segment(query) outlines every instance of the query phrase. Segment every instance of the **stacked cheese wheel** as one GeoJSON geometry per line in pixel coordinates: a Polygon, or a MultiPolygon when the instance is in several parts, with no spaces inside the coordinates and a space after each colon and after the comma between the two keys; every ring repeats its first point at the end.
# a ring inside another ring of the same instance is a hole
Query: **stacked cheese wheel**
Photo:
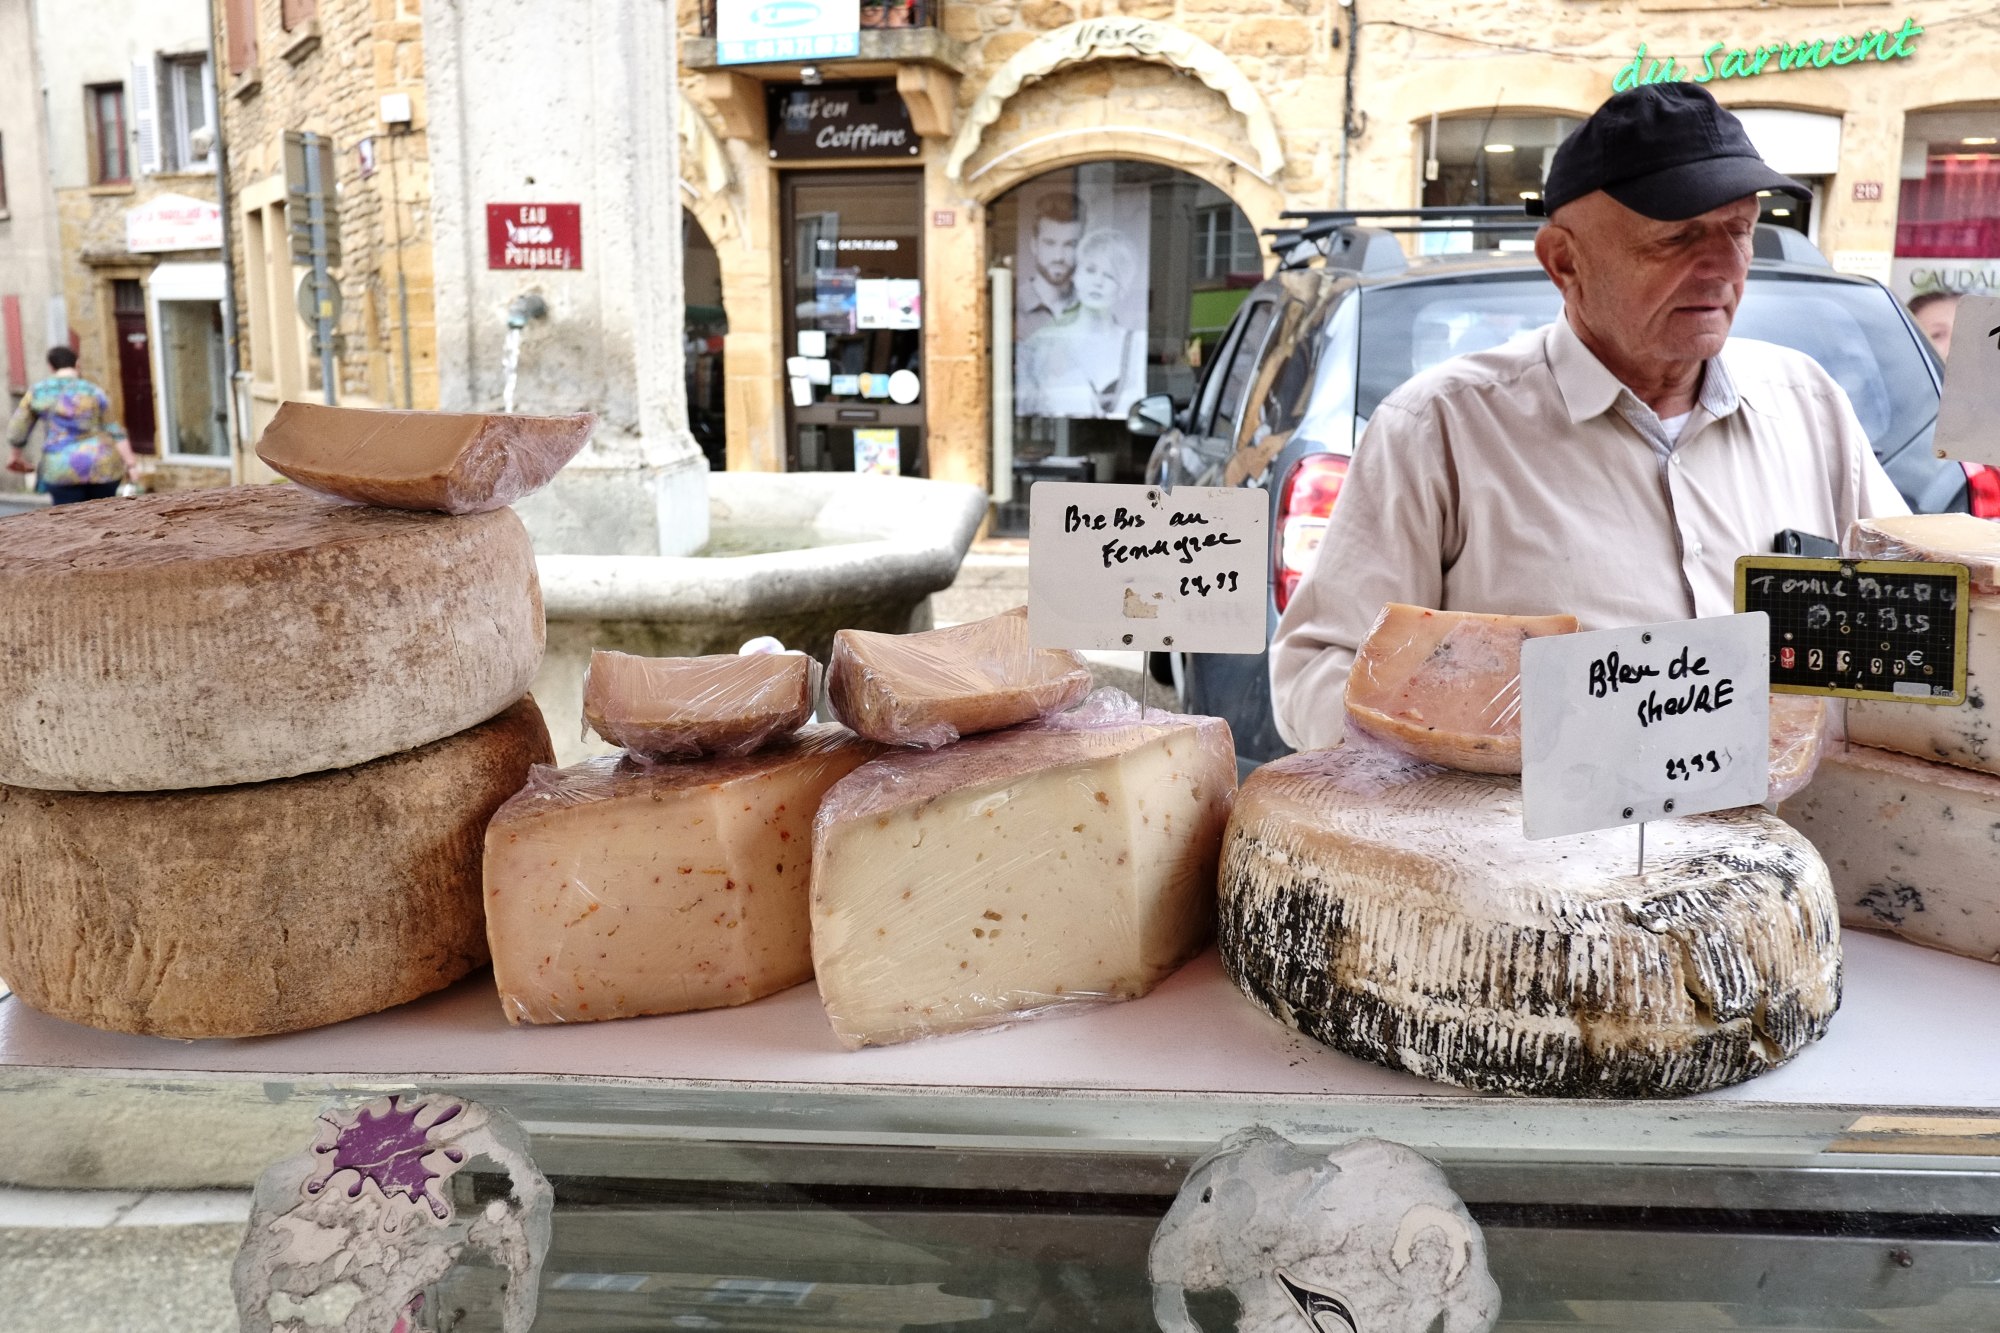
{"type": "Polygon", "coordinates": [[[1925,515],[1862,521],[1850,536],[1850,553],[1865,559],[1921,560],[1968,566],[1970,590],[1967,696],[1959,706],[1856,700],[1847,705],[1847,747],[1825,758],[1813,782],[1780,812],[1815,844],[1828,864],[1844,921],[1975,958],[2000,961],[2000,748],[2000,523],[1964,515],[1925,515]]]}
{"type": "Polygon", "coordinates": [[[1534,620],[1391,608],[1361,651],[1349,697],[1365,735],[1338,749],[1298,755],[1261,768],[1244,783],[1228,830],[1221,876],[1221,952],[1244,993],[1285,1022],[1341,1050],[1440,1081],[1514,1093],[1559,1096],[1662,1096],[1712,1089],[1764,1072],[1822,1034],[1840,999],[1840,958],[1835,911],[1824,866],[1806,841],[1759,808],[1650,824],[1647,873],[1634,875],[1631,836],[1603,833],[1531,843],[1521,833],[1517,701],[1521,640],[1574,627],[1534,620]]]}
{"type": "Polygon", "coordinates": [[[647,753],[537,772],[530,788],[496,815],[487,838],[486,905],[502,1005],[513,1022],[579,1021],[740,1003],[815,976],[837,1037],[855,1047],[997,1024],[1049,1006],[1140,996],[1194,952],[1210,934],[1216,859],[1234,785],[1233,745],[1222,721],[1145,712],[1120,695],[1065,713],[1089,688],[1088,670],[1073,653],[1030,649],[1021,611],[968,625],[902,637],[842,631],[830,665],[829,698],[844,726],[798,727],[811,692],[806,659],[593,659],[585,714],[604,737],[647,753]]]}
{"type": "MultiPolygon", "coordinates": [[[[551,751],[540,715],[524,694],[540,663],[544,630],[534,558],[525,529],[510,510],[470,502],[463,516],[370,507],[288,486],[248,486],[70,506],[0,522],[0,879],[0,974],[26,1003],[67,1019],[112,1030],[179,1037],[243,1036],[297,1030],[372,1012],[445,986],[486,960],[478,861],[485,821],[551,751]]],[[[315,483],[343,493],[409,466],[379,414],[347,411],[322,420],[317,447],[345,455],[315,483]]],[[[485,418],[445,418],[471,444],[485,418]]],[[[417,477],[410,503],[434,499],[417,477]]]]}

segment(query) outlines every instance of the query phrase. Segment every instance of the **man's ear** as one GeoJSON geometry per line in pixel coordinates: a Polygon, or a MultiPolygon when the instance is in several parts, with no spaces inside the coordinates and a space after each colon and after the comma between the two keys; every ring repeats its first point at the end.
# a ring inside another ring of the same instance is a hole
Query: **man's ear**
{"type": "Polygon", "coordinates": [[[1566,227],[1552,221],[1543,225],[1536,235],[1534,246],[1536,258],[1547,274],[1567,299],[1577,278],[1575,237],[1566,227]]]}

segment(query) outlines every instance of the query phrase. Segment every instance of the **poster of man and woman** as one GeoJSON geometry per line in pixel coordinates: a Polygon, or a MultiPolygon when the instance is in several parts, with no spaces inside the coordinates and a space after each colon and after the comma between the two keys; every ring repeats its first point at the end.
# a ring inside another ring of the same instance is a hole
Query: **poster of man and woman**
{"type": "Polygon", "coordinates": [[[1053,184],[1029,195],[1021,202],[1016,253],[1015,368],[1015,411],[1018,416],[1121,419],[1145,392],[1151,221],[1150,196],[1145,190],[1117,190],[1109,184],[1078,180],[1053,184]]]}

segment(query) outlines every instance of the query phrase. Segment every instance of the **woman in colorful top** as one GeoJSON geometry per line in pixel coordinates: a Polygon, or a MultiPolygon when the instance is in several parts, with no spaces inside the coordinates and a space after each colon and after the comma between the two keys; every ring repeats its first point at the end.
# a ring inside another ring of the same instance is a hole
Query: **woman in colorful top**
{"type": "Polygon", "coordinates": [[[54,374],[34,385],[20,403],[9,426],[10,471],[30,471],[23,451],[36,418],[43,422],[44,438],[38,479],[56,505],[109,497],[127,475],[137,476],[138,461],[121,426],[111,420],[109,400],[103,390],[76,372],[76,354],[67,347],[51,348],[46,359],[54,374]]]}

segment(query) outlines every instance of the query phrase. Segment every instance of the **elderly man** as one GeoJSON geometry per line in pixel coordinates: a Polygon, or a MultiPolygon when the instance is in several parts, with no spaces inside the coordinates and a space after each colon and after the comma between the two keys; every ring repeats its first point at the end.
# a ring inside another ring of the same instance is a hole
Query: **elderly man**
{"type": "Polygon", "coordinates": [[[1356,650],[1386,602],[1507,614],[1574,613],[1586,630],[1732,612],[1734,560],[1771,549],[1775,535],[1789,528],[1839,540],[1856,518],[1907,512],[1840,387],[1809,357],[1783,348],[1727,336],[1746,281],[1760,191],[1808,192],[1763,163],[1739,122],[1696,85],[1662,83],[1615,95],[1556,150],[1542,199],[1550,220],[1537,237],[1536,257],[1564,295],[1564,314],[1546,329],[1491,350],[1453,359],[1411,379],[1382,402],[1360,442],[1314,566],[1283,614],[1272,649],[1271,685],[1279,733],[1297,749],[1331,746],[1344,735],[1342,696],[1356,650]]]}

